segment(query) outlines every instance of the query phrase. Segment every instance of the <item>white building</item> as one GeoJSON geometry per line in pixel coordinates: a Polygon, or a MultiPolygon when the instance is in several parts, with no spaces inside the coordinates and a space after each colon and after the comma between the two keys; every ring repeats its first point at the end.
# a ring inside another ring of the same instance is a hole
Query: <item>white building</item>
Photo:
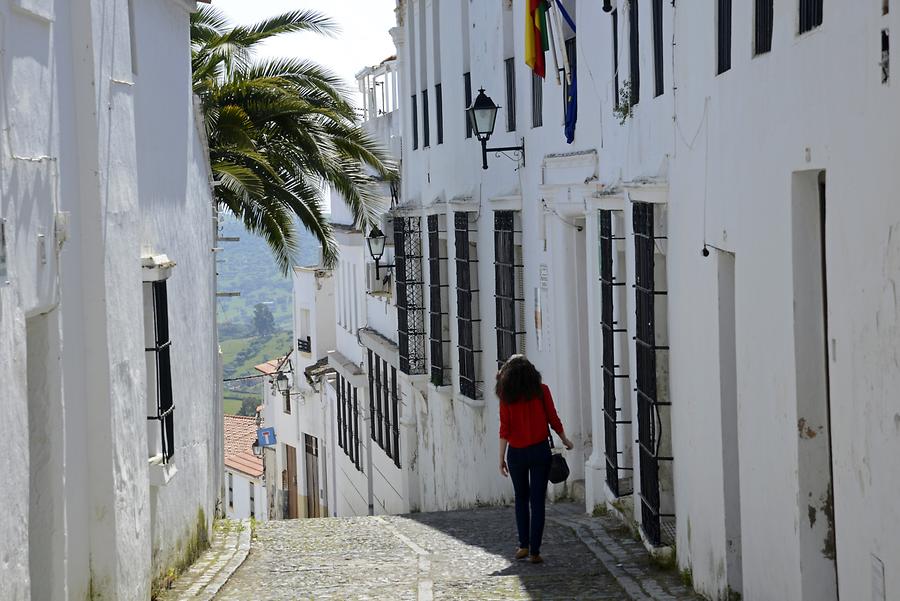
{"type": "Polygon", "coordinates": [[[253,447],[257,437],[257,425],[255,417],[232,415],[225,414],[224,419],[224,460],[225,472],[224,476],[225,494],[224,504],[226,517],[232,519],[253,519],[261,521],[268,519],[268,511],[266,479],[264,470],[263,459],[255,455],[253,447]]]}
{"type": "Polygon", "coordinates": [[[491,392],[494,369],[511,352],[524,349],[549,383],[575,450],[568,453],[573,493],[584,487],[586,510],[603,503],[634,524],[655,554],[676,549],[679,568],[691,572],[696,589],[713,598],[776,599],[900,599],[900,546],[889,525],[896,523],[900,475],[889,464],[899,451],[896,350],[900,345],[894,282],[900,275],[899,206],[892,198],[900,176],[890,163],[898,152],[897,91],[890,83],[890,29],[898,14],[888,2],[850,3],[819,0],[693,3],[654,0],[562,1],[576,28],[552,14],[556,49],[567,48],[576,78],[579,116],[572,145],[564,137],[564,95],[548,52],[546,80],[536,79],[524,64],[525,0],[498,2],[398,1],[397,56],[401,75],[402,185],[392,224],[396,242],[393,259],[396,291],[387,302],[379,284],[358,292],[371,263],[361,233],[347,235],[335,287],[338,327],[333,367],[349,381],[362,381],[361,444],[357,499],[340,510],[361,513],[367,483],[372,511],[430,510],[509,500],[512,487],[496,472],[497,400],[491,392]],[[478,141],[469,138],[463,110],[482,87],[502,107],[488,147],[525,145],[524,162],[489,153],[484,171],[478,141]]]}
{"type": "Polygon", "coordinates": [[[4,0],[0,2],[0,336],[0,430],[16,461],[10,461],[0,496],[4,509],[0,522],[0,599],[147,599],[166,576],[192,560],[208,538],[222,484],[222,410],[215,319],[214,216],[205,135],[191,92],[188,22],[193,0],[96,0],[92,1],[4,0]]]}

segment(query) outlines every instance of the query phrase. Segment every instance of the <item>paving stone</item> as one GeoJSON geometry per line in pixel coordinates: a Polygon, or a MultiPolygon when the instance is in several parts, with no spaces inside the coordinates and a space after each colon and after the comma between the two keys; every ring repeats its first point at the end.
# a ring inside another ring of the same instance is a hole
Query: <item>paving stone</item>
{"type": "Polygon", "coordinates": [[[685,590],[675,570],[663,571],[652,563],[643,547],[631,540],[617,538],[628,532],[611,519],[586,516],[576,504],[549,504],[542,553],[546,563],[538,565],[512,560],[516,539],[513,508],[507,507],[406,515],[357,518],[327,518],[268,522],[257,525],[249,556],[220,589],[215,599],[222,601],[321,599],[392,600],[564,600],[696,600],[700,598],[685,590]]]}

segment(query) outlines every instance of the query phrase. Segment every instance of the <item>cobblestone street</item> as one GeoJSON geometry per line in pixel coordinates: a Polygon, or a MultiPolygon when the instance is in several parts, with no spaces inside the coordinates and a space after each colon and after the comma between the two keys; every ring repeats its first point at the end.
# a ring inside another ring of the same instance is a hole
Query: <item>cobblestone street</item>
{"type": "Polygon", "coordinates": [[[223,601],[319,599],[400,599],[491,600],[521,599],[672,600],[700,599],[681,583],[677,570],[662,570],[654,565],[641,544],[611,517],[592,517],[581,514],[576,504],[550,504],[542,554],[546,562],[540,566],[511,560],[516,541],[512,508],[495,508],[371,518],[319,519],[269,522],[258,524],[249,556],[214,598],[223,601]]]}

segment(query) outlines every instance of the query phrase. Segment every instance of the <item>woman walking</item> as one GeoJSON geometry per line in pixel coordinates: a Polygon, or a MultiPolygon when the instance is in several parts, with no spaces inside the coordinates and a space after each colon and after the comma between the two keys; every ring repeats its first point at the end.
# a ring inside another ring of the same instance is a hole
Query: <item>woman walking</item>
{"type": "Polygon", "coordinates": [[[513,355],[504,364],[498,373],[495,391],[500,401],[500,473],[511,477],[515,495],[515,511],[519,542],[515,555],[517,560],[529,557],[531,563],[543,563],[540,553],[545,517],[545,501],[551,458],[548,423],[558,435],[567,449],[574,447],[566,435],[555,408],[549,388],[542,381],[541,375],[532,363],[522,355],[513,355]]]}

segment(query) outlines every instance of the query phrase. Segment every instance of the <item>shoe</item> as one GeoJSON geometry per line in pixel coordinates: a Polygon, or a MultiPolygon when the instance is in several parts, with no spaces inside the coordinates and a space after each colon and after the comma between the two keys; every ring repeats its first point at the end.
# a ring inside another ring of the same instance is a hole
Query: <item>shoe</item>
{"type": "Polygon", "coordinates": [[[517,548],[515,555],[515,559],[518,560],[524,559],[529,555],[529,551],[527,547],[523,548],[519,547],[521,548],[517,548]]]}
{"type": "Polygon", "coordinates": [[[544,561],[540,555],[539,554],[537,555],[531,555],[529,559],[530,563],[535,564],[540,564],[544,562],[544,561]]]}

